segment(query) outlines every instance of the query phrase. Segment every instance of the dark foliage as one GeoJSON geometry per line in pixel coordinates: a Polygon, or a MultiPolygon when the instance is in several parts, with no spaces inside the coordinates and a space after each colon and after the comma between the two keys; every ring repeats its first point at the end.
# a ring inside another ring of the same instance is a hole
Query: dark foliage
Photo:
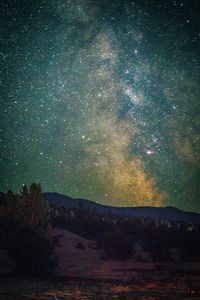
{"type": "Polygon", "coordinates": [[[83,249],[81,250],[85,249],[85,247],[83,243],[82,242],[78,242],[76,248],[79,249],[83,249]]]}
{"type": "Polygon", "coordinates": [[[6,194],[6,200],[0,211],[1,225],[1,246],[7,251],[9,258],[13,264],[13,272],[18,275],[31,276],[36,276],[38,277],[52,274],[55,262],[52,258],[53,248],[53,238],[51,233],[50,218],[50,210],[47,203],[43,199],[40,185],[32,184],[29,189],[25,186],[19,194],[15,194],[10,191],[6,194]]]}
{"type": "Polygon", "coordinates": [[[13,273],[17,275],[42,277],[46,275],[51,275],[53,271],[55,261],[51,257],[53,246],[52,240],[43,233],[39,233],[29,226],[21,226],[17,224],[14,224],[5,230],[4,229],[3,240],[3,245],[7,252],[10,259],[13,263],[13,273]]]}
{"type": "Polygon", "coordinates": [[[107,257],[112,257],[116,259],[125,259],[129,257],[134,253],[133,244],[139,240],[143,246],[143,250],[151,253],[152,257],[155,261],[169,261],[171,258],[169,254],[170,248],[179,248],[180,250],[181,259],[186,260],[200,260],[200,224],[187,224],[184,222],[170,223],[169,221],[163,220],[156,221],[150,218],[113,215],[109,213],[105,214],[100,214],[87,208],[81,206],[78,208],[57,208],[52,211],[52,222],[54,226],[61,226],[85,238],[92,239],[96,239],[97,247],[104,250],[107,257]]]}
{"type": "Polygon", "coordinates": [[[104,235],[103,246],[105,253],[109,258],[113,258],[119,260],[121,260],[129,258],[133,253],[132,240],[131,236],[128,236],[122,233],[114,231],[115,232],[109,232],[104,235]]]}

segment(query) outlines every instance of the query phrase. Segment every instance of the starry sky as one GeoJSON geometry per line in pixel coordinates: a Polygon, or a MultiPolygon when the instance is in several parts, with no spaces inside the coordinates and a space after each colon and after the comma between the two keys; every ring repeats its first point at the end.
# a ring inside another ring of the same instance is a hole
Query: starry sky
{"type": "Polygon", "coordinates": [[[146,1],[106,0],[19,0],[7,1],[3,0],[0,5],[0,28],[1,46],[0,51],[1,139],[0,190],[4,192],[10,188],[17,192],[24,183],[41,182],[44,191],[52,191],[96,201],[103,204],[118,206],[136,206],[140,205],[173,206],[187,210],[200,211],[200,17],[200,0],[150,0],[146,1]]]}

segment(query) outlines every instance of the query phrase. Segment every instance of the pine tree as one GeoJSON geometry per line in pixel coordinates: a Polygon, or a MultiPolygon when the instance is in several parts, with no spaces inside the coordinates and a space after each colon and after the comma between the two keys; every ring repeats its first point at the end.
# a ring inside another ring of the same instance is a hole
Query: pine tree
{"type": "Polygon", "coordinates": [[[8,252],[9,257],[15,265],[15,270],[19,273],[30,275],[41,275],[53,268],[53,263],[51,256],[53,249],[53,240],[50,222],[50,210],[49,206],[43,197],[41,186],[39,184],[33,183],[29,188],[25,185],[19,193],[15,194],[11,191],[8,191],[6,195],[6,200],[0,211],[0,216],[3,229],[3,243],[4,247],[8,252]]]}

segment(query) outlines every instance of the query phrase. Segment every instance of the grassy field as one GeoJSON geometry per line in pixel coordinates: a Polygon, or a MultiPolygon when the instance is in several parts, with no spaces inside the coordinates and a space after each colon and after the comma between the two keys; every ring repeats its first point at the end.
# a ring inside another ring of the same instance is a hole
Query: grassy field
{"type": "MultiPolygon", "coordinates": [[[[63,237],[61,241],[61,247],[57,248],[57,253],[59,258],[56,277],[50,280],[46,280],[32,279],[28,280],[8,277],[4,274],[0,279],[0,300],[69,300],[73,299],[106,300],[118,299],[141,300],[187,300],[191,299],[196,300],[200,300],[200,264],[195,262],[145,262],[129,259],[122,261],[117,261],[112,259],[102,260],[100,257],[100,250],[96,249],[94,241],[86,240],[72,233],[65,230],[59,232],[63,237]],[[85,246],[84,250],[75,246],[80,242],[85,246]]],[[[0,268],[5,265],[0,265],[0,268]]]]}
{"type": "Polygon", "coordinates": [[[128,299],[132,300],[136,299],[145,300],[157,300],[161,299],[168,300],[173,300],[200,299],[200,291],[196,288],[184,285],[181,281],[174,284],[170,283],[149,283],[145,282],[128,284],[104,283],[103,282],[99,283],[79,281],[70,281],[66,279],[58,280],[27,280],[6,278],[8,279],[1,279],[0,284],[0,300],[47,300],[88,299],[94,300],[97,299],[107,300],[112,299],[128,299]]]}

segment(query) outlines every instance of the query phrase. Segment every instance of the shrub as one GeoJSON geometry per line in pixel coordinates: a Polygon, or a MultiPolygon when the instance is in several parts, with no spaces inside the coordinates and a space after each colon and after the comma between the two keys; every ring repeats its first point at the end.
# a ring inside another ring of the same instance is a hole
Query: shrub
{"type": "Polygon", "coordinates": [[[77,249],[85,249],[85,247],[83,243],[82,242],[78,242],[76,246],[77,249]]]}
{"type": "Polygon", "coordinates": [[[108,257],[116,259],[121,260],[129,258],[132,254],[133,253],[132,240],[130,237],[118,232],[110,232],[104,235],[103,248],[105,252],[108,257]]]}

